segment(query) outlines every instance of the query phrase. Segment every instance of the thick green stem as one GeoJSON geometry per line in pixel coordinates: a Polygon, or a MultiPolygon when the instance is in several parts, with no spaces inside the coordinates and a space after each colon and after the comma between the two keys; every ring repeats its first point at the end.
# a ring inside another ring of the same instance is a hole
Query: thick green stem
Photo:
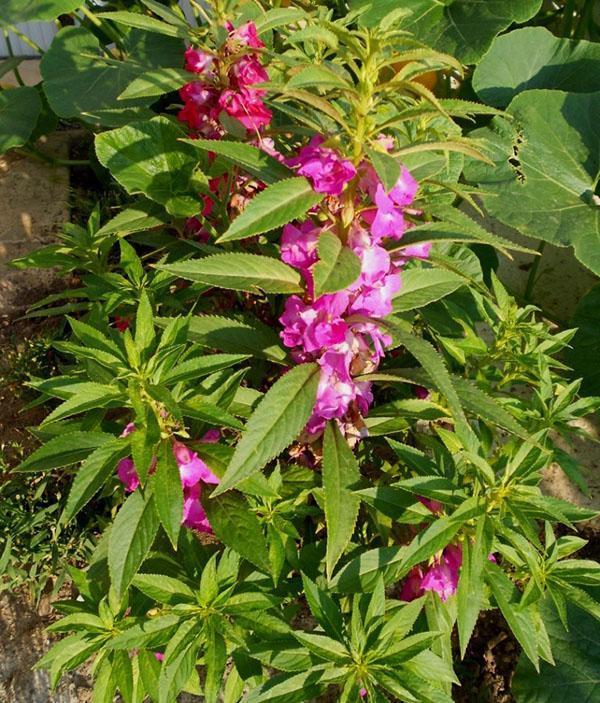
{"type": "Polygon", "coordinates": [[[524,296],[525,302],[532,302],[532,298],[533,290],[537,281],[537,276],[543,253],[546,243],[541,241],[537,250],[539,255],[534,258],[528,277],[524,296]]]}

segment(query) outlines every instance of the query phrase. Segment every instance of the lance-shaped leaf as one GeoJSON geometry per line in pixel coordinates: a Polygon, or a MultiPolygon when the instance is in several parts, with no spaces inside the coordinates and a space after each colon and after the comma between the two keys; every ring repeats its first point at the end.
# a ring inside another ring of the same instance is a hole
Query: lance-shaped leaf
{"type": "Polygon", "coordinates": [[[190,139],[186,140],[192,146],[203,151],[215,153],[224,158],[232,164],[240,167],[268,185],[290,178],[293,174],[287,167],[261,149],[245,143],[223,140],[190,139]]]}
{"type": "Polygon", "coordinates": [[[181,261],[170,264],[162,264],[157,267],[176,276],[189,280],[201,282],[213,286],[228,289],[252,292],[279,293],[298,293],[303,291],[300,274],[294,269],[278,259],[270,257],[246,253],[230,252],[208,256],[202,259],[181,261]]]}
{"type": "Polygon", "coordinates": [[[435,268],[413,268],[403,272],[402,277],[402,288],[396,295],[393,302],[394,312],[401,312],[423,307],[448,295],[465,284],[465,278],[451,271],[435,268]]]}
{"type": "Polygon", "coordinates": [[[320,367],[314,363],[307,363],[295,367],[278,379],[264,396],[247,423],[244,433],[237,446],[228,468],[220,484],[212,495],[218,495],[238,485],[241,481],[262,468],[288,446],[299,434],[310,417],[315,401],[320,372],[320,367]]]}
{"type": "Polygon", "coordinates": [[[118,597],[122,596],[149,552],[157,532],[159,524],[152,496],[144,498],[140,491],[134,491],[125,502],[119,511],[115,519],[110,532],[108,547],[108,564],[111,580],[118,597]]]}
{"type": "Polygon", "coordinates": [[[518,94],[527,90],[543,88],[580,93],[590,93],[600,90],[600,72],[597,67],[600,60],[600,47],[599,43],[556,37],[544,27],[527,27],[497,37],[473,73],[473,87],[482,100],[494,106],[505,107],[518,94]]]}
{"type": "Polygon", "coordinates": [[[187,70],[169,67],[153,69],[144,73],[133,81],[118,97],[119,100],[128,99],[133,99],[143,97],[157,97],[166,93],[177,90],[185,84],[190,82],[190,74],[187,70]]]}
{"type": "Polygon", "coordinates": [[[346,288],[356,281],[361,271],[361,262],[358,257],[348,246],[344,246],[338,236],[331,232],[324,232],[319,236],[318,247],[319,260],[313,270],[315,298],[325,293],[333,293],[346,288]]]}
{"type": "Polygon", "coordinates": [[[387,153],[377,149],[367,148],[367,153],[378,176],[385,190],[389,192],[396,184],[401,174],[401,165],[399,161],[387,153]]]}
{"type": "Polygon", "coordinates": [[[303,216],[310,209],[321,201],[323,195],[315,192],[307,179],[300,177],[294,177],[273,184],[253,198],[244,210],[232,223],[229,228],[218,241],[223,242],[242,239],[270,231],[303,216]]]}
{"type": "Polygon", "coordinates": [[[477,134],[490,140],[495,166],[469,164],[465,172],[468,179],[477,182],[490,197],[484,197],[486,209],[492,216],[528,236],[538,238],[558,246],[573,246],[576,257],[596,274],[600,273],[600,200],[595,191],[600,173],[600,134],[596,127],[600,120],[600,92],[585,94],[566,93],[555,90],[529,90],[517,96],[507,109],[514,117],[514,126],[499,117],[494,120],[490,128],[478,130],[477,134]]]}
{"type": "Polygon", "coordinates": [[[132,124],[99,134],[96,138],[96,153],[100,162],[107,168],[118,182],[131,194],[141,193],[164,206],[170,214],[180,216],[191,216],[198,213],[199,201],[192,178],[198,162],[194,149],[179,139],[185,135],[180,128],[166,117],[156,117],[151,120],[132,124]]]}
{"type": "Polygon", "coordinates": [[[0,154],[4,153],[10,149],[24,145],[29,139],[36,126],[42,107],[41,101],[37,91],[30,87],[19,87],[0,91],[0,154]]]}
{"type": "Polygon", "coordinates": [[[355,456],[335,423],[329,422],[326,428],[324,438],[322,471],[325,515],[327,528],[327,549],[326,558],[327,572],[330,579],[337,563],[352,537],[360,504],[360,500],[352,490],[360,477],[360,470],[355,456]]]}
{"type": "Polygon", "coordinates": [[[150,200],[140,199],[123,210],[112,218],[96,232],[96,236],[99,237],[115,234],[124,235],[146,230],[166,224],[170,219],[162,207],[150,200]]]}
{"type": "Polygon", "coordinates": [[[153,32],[171,37],[175,37],[188,38],[189,33],[184,27],[166,23],[162,21],[144,14],[124,11],[109,12],[99,13],[98,17],[108,20],[110,20],[122,25],[150,32],[153,32]]]}
{"type": "Polygon", "coordinates": [[[170,441],[164,441],[159,448],[156,469],[152,477],[152,484],[154,495],[154,502],[158,517],[174,548],[176,548],[181,524],[183,507],[183,494],[179,470],[170,441]]]}
{"type": "Polygon", "coordinates": [[[21,472],[36,471],[46,471],[71,465],[83,460],[97,448],[114,439],[111,434],[100,432],[93,432],[73,431],[61,434],[51,439],[35,451],[18,466],[17,471],[21,472]]]}

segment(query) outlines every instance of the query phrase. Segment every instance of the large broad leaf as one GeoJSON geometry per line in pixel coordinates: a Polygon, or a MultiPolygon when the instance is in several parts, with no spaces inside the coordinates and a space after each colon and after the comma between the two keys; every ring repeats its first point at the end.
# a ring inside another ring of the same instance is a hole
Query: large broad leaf
{"type": "Polygon", "coordinates": [[[192,183],[192,176],[197,164],[197,158],[193,149],[179,140],[184,134],[180,128],[165,117],[157,117],[145,122],[138,122],[98,135],[96,139],[96,153],[101,163],[108,168],[117,181],[130,193],[141,193],[164,206],[171,214],[179,216],[193,215],[198,213],[200,203],[192,183]]]}
{"type": "Polygon", "coordinates": [[[139,491],[135,491],[128,498],[119,511],[115,519],[110,532],[108,547],[108,564],[111,580],[118,597],[124,593],[133,578],[150,550],[158,529],[159,524],[152,496],[144,498],[139,491]]]}
{"type": "MultiPolygon", "coordinates": [[[[403,0],[401,8],[408,10],[412,13],[402,24],[402,28],[414,33],[416,38],[428,45],[457,57],[464,63],[476,63],[486,51],[495,36],[514,23],[522,23],[534,16],[541,6],[543,0],[443,0],[403,0]]],[[[366,8],[366,13],[360,17],[363,23],[372,26],[377,25],[385,15],[399,7],[397,0],[352,0],[350,4],[353,9],[366,8]]]]}
{"type": "Polygon", "coordinates": [[[581,40],[572,40],[556,37],[544,27],[526,27],[495,38],[491,47],[478,66],[473,75],[473,86],[480,98],[489,104],[504,108],[518,94],[526,90],[544,88],[580,93],[600,91],[600,44],[581,40]]]}
{"type": "Polygon", "coordinates": [[[322,472],[324,496],[325,515],[327,528],[327,549],[326,560],[328,576],[331,577],[334,568],[349,542],[354,531],[360,500],[352,489],[360,477],[359,467],[355,456],[335,423],[331,421],[326,427],[324,439],[322,472]]]}
{"type": "Polygon", "coordinates": [[[0,24],[14,25],[18,23],[24,23],[34,21],[54,20],[60,15],[69,13],[81,6],[81,0],[2,0],[0,7],[0,24]]]}
{"type": "Polygon", "coordinates": [[[220,484],[215,491],[214,496],[231,489],[253,473],[259,470],[288,446],[299,434],[310,417],[315,401],[320,372],[320,367],[314,363],[298,365],[278,379],[265,395],[249,420],[242,438],[238,444],[228,468],[220,484]]]}
{"type": "Polygon", "coordinates": [[[223,242],[242,239],[269,231],[301,217],[321,200],[323,195],[315,192],[307,179],[300,177],[294,177],[273,184],[253,198],[245,209],[232,223],[228,229],[221,237],[219,241],[223,242]]]}
{"type": "Polygon", "coordinates": [[[600,395],[600,285],[597,285],[580,301],[573,318],[571,322],[572,326],[578,328],[577,332],[571,343],[571,348],[567,350],[567,361],[573,369],[577,377],[583,377],[582,390],[589,395],[600,395]]]}
{"type": "Polygon", "coordinates": [[[402,273],[402,287],[393,302],[394,312],[400,312],[423,307],[448,295],[456,290],[465,283],[465,279],[454,272],[442,269],[422,268],[413,268],[402,273]]]}
{"type": "Polygon", "coordinates": [[[492,216],[528,236],[535,237],[559,246],[573,246],[576,257],[596,274],[600,274],[600,198],[596,192],[600,170],[600,133],[597,126],[600,122],[600,93],[578,94],[547,90],[531,90],[516,96],[507,111],[515,116],[514,127],[500,117],[494,120],[491,127],[474,133],[489,139],[493,148],[494,167],[470,163],[465,172],[468,179],[477,182],[489,196],[485,198],[485,206],[492,216]]]}
{"type": "Polygon", "coordinates": [[[266,293],[298,293],[303,291],[300,274],[294,269],[276,258],[246,253],[232,252],[212,255],[198,260],[189,260],[158,266],[170,273],[182,278],[222,288],[256,293],[262,290],[266,293]]]}
{"type": "Polygon", "coordinates": [[[36,126],[42,107],[42,103],[37,91],[33,88],[27,87],[20,87],[0,91],[0,155],[11,149],[23,145],[28,141],[36,126]]]}
{"type": "Polygon", "coordinates": [[[153,114],[144,107],[155,101],[154,97],[119,101],[118,97],[135,78],[152,67],[159,56],[162,66],[172,66],[176,47],[180,66],[183,43],[176,39],[154,36],[148,37],[135,30],[131,32],[127,40],[128,60],[122,61],[104,54],[96,37],[83,27],[65,27],[57,34],[41,62],[44,91],[51,107],[58,116],[65,118],[76,118],[106,126],[117,126],[153,114]]]}
{"type": "Polygon", "coordinates": [[[569,604],[568,609],[569,632],[565,630],[555,609],[548,599],[542,604],[541,613],[547,629],[556,665],[552,666],[545,662],[541,663],[539,675],[524,654],[520,657],[512,683],[512,691],[517,703],[567,703],[571,701],[586,701],[592,703],[600,703],[600,639],[598,635],[598,623],[585,612],[569,604]]]}

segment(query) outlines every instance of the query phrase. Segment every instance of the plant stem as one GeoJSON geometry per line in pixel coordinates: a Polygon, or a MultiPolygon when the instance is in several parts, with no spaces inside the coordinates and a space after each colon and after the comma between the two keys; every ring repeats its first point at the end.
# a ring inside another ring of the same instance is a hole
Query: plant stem
{"type": "MultiPolygon", "coordinates": [[[[6,42],[10,58],[15,58],[14,52],[10,38],[9,32],[5,29],[3,32],[6,42]]],[[[26,85],[22,78],[17,65],[13,69],[13,71],[15,76],[18,84],[22,87],[26,85]]]]}
{"type": "Polygon", "coordinates": [[[541,241],[537,250],[539,255],[534,258],[528,277],[524,297],[525,302],[532,302],[532,298],[533,290],[537,281],[536,279],[546,242],[541,241]]]}
{"type": "Polygon", "coordinates": [[[24,34],[14,26],[10,25],[9,27],[10,31],[16,35],[19,39],[25,43],[37,53],[37,54],[41,55],[44,53],[39,45],[24,34]]]}
{"type": "Polygon", "coordinates": [[[42,162],[54,166],[70,166],[89,165],[91,161],[83,159],[79,160],[65,159],[48,154],[43,152],[33,145],[28,145],[15,150],[18,152],[42,162]]]}

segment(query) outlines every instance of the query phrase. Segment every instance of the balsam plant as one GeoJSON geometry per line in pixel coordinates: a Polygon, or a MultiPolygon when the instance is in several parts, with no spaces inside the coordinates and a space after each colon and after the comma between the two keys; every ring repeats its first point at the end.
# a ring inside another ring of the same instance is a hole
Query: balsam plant
{"type": "MultiPolygon", "coordinates": [[[[42,302],[68,313],[72,337],[55,345],[63,361],[60,375],[30,382],[54,408],[36,432],[45,442],[21,464],[20,471],[68,470],[74,478],[60,524],[67,525],[98,492],[122,495],[122,503],[86,568],[71,571],[81,598],[56,604],[64,616],[51,629],[68,634],[41,661],[53,680],[92,657],[96,701],[174,701],[182,689],[202,694],[206,701],[308,701],[325,694],[341,701],[451,701],[454,657],[463,657],[481,611],[499,609],[533,667],[554,659],[541,608],[552,601],[566,627],[571,603],[600,620],[598,563],[572,557],[584,544],[573,525],[596,514],[540,492],[541,472],[556,460],[575,483],[585,486],[577,464],[556,442],[574,435],[573,421],[598,409],[600,399],[581,395],[561,357],[575,331],[553,329],[532,306],[521,307],[493,273],[493,254],[527,249],[488,231],[456,201],[478,208],[478,176],[499,159],[498,142],[467,134],[464,125],[477,116],[512,129],[510,113],[452,96],[449,85],[465,75],[461,60],[416,38],[422,19],[393,3],[357,3],[348,13],[304,3],[269,9],[253,3],[195,4],[200,22],[192,28],[174,6],[148,1],[95,15],[117,48],[104,53],[86,28],[64,28],[43,62],[46,83],[56,81],[56,56],[95,61],[119,75],[133,67],[115,95],[123,106],[84,112],[106,128],[95,135],[96,158],[132,200],[106,222],[96,210],[87,227],[67,226],[61,244],[36,252],[17,265],[49,265],[80,273],[81,287],[42,302]],[[426,77],[434,71],[448,84],[436,95],[426,77]],[[143,50],[148,60],[143,71],[132,56],[143,50]],[[152,46],[169,38],[168,58],[152,46]]],[[[479,37],[462,59],[481,54],[512,19],[510,11],[489,37],[479,37]]],[[[83,115],[74,89],[59,99],[83,115]]]]}

